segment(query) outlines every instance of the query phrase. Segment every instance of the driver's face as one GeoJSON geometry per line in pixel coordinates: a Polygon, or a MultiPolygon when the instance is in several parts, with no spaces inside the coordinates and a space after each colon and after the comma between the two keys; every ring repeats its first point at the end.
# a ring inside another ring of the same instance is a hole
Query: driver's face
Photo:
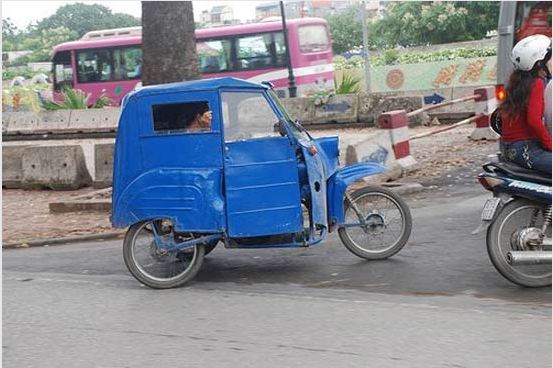
{"type": "Polygon", "coordinates": [[[211,127],[212,113],[211,111],[207,111],[200,116],[199,121],[201,127],[204,128],[209,128],[211,127]]]}

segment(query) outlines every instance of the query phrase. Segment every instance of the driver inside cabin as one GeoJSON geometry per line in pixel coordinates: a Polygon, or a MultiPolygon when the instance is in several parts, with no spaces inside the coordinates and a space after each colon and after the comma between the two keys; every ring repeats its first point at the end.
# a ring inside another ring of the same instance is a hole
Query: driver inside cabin
{"type": "Polygon", "coordinates": [[[207,131],[211,130],[212,112],[211,112],[207,103],[199,103],[196,108],[192,115],[192,118],[188,119],[185,124],[185,130],[188,132],[196,132],[207,131]]]}

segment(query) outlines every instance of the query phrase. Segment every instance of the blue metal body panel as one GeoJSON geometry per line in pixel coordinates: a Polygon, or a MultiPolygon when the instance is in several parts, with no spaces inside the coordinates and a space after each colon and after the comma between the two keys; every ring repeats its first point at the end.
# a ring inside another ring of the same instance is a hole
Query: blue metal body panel
{"type": "Polygon", "coordinates": [[[117,194],[117,200],[114,204],[114,212],[111,217],[114,227],[124,227],[134,223],[148,219],[167,218],[173,220],[176,231],[191,231],[220,232],[225,229],[224,212],[224,199],[221,194],[222,182],[222,174],[220,169],[157,168],[153,170],[146,172],[127,185],[124,191],[117,194]]]}
{"type": "Polygon", "coordinates": [[[302,145],[302,150],[306,165],[309,189],[310,189],[311,205],[311,214],[313,223],[327,227],[328,226],[327,219],[326,179],[325,174],[326,170],[322,155],[313,155],[309,152],[309,148],[302,145]]]}
{"type": "Polygon", "coordinates": [[[329,207],[329,222],[332,224],[342,224],[344,221],[344,194],[348,186],[355,181],[364,177],[375,175],[385,171],[385,167],[379,164],[367,162],[356,164],[339,169],[336,172],[333,176],[329,178],[327,185],[327,192],[329,207]]]}
{"type": "Polygon", "coordinates": [[[328,178],[334,174],[338,166],[338,137],[325,137],[311,140],[303,139],[298,140],[298,143],[301,147],[305,163],[305,170],[307,174],[308,185],[311,201],[311,214],[313,223],[328,228],[327,182],[328,178]],[[311,146],[316,147],[316,153],[312,154],[311,146]]]}
{"type": "Polygon", "coordinates": [[[317,148],[318,152],[321,156],[323,160],[326,171],[325,175],[327,179],[335,173],[339,166],[339,138],[336,136],[331,136],[329,137],[325,137],[313,139],[312,142],[317,148]]]}
{"type": "Polygon", "coordinates": [[[302,228],[302,214],[300,198],[298,171],[295,154],[295,150],[288,138],[282,137],[273,137],[225,143],[225,173],[228,231],[230,237],[248,237],[299,232],[302,228]]]}

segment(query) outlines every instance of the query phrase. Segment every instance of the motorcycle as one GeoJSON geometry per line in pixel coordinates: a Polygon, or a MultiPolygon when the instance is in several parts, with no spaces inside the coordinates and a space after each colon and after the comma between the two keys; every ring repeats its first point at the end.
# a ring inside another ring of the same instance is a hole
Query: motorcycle
{"type": "Polygon", "coordinates": [[[492,263],[502,276],[514,283],[526,287],[542,287],[551,285],[551,267],[552,261],[551,244],[552,196],[551,177],[534,171],[525,169],[505,161],[500,156],[500,161],[487,163],[483,165],[484,172],[477,177],[483,187],[493,193],[493,198],[487,200],[482,211],[482,220],[488,224],[486,241],[488,254],[492,263]]]}

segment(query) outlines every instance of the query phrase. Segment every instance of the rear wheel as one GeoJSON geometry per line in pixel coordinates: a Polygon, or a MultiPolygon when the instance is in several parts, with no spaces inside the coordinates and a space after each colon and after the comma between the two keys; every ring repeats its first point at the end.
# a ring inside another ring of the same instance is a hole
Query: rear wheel
{"type": "MultiPolygon", "coordinates": [[[[202,244],[191,247],[185,250],[164,250],[157,247],[154,236],[153,227],[156,226],[156,230],[160,237],[167,241],[169,236],[177,239],[171,227],[164,228],[161,224],[162,220],[142,222],[132,225],[126,233],[123,246],[123,257],[126,265],[131,274],[140,282],[149,287],[159,289],[164,289],[178,287],[191,280],[200,270],[205,254],[205,246],[202,244]]],[[[179,236],[178,241],[186,240],[179,236]]]]}
{"type": "MultiPolygon", "coordinates": [[[[511,265],[507,260],[507,253],[513,251],[524,251],[529,253],[533,251],[551,251],[551,246],[545,247],[541,245],[532,245],[528,243],[529,235],[533,232],[541,233],[544,222],[544,206],[524,199],[515,199],[506,204],[489,227],[487,233],[487,249],[491,262],[501,275],[512,282],[525,287],[541,287],[551,285],[552,268],[551,264],[519,265],[511,265]]],[[[544,236],[551,239],[551,223],[545,232],[544,236]]]]}
{"type": "Polygon", "coordinates": [[[377,260],[389,258],[399,252],[408,241],[412,227],[412,220],[409,208],[400,196],[389,190],[382,188],[368,186],[353,192],[345,201],[345,225],[338,230],[340,238],[347,249],[359,257],[370,260],[377,260]]]}

